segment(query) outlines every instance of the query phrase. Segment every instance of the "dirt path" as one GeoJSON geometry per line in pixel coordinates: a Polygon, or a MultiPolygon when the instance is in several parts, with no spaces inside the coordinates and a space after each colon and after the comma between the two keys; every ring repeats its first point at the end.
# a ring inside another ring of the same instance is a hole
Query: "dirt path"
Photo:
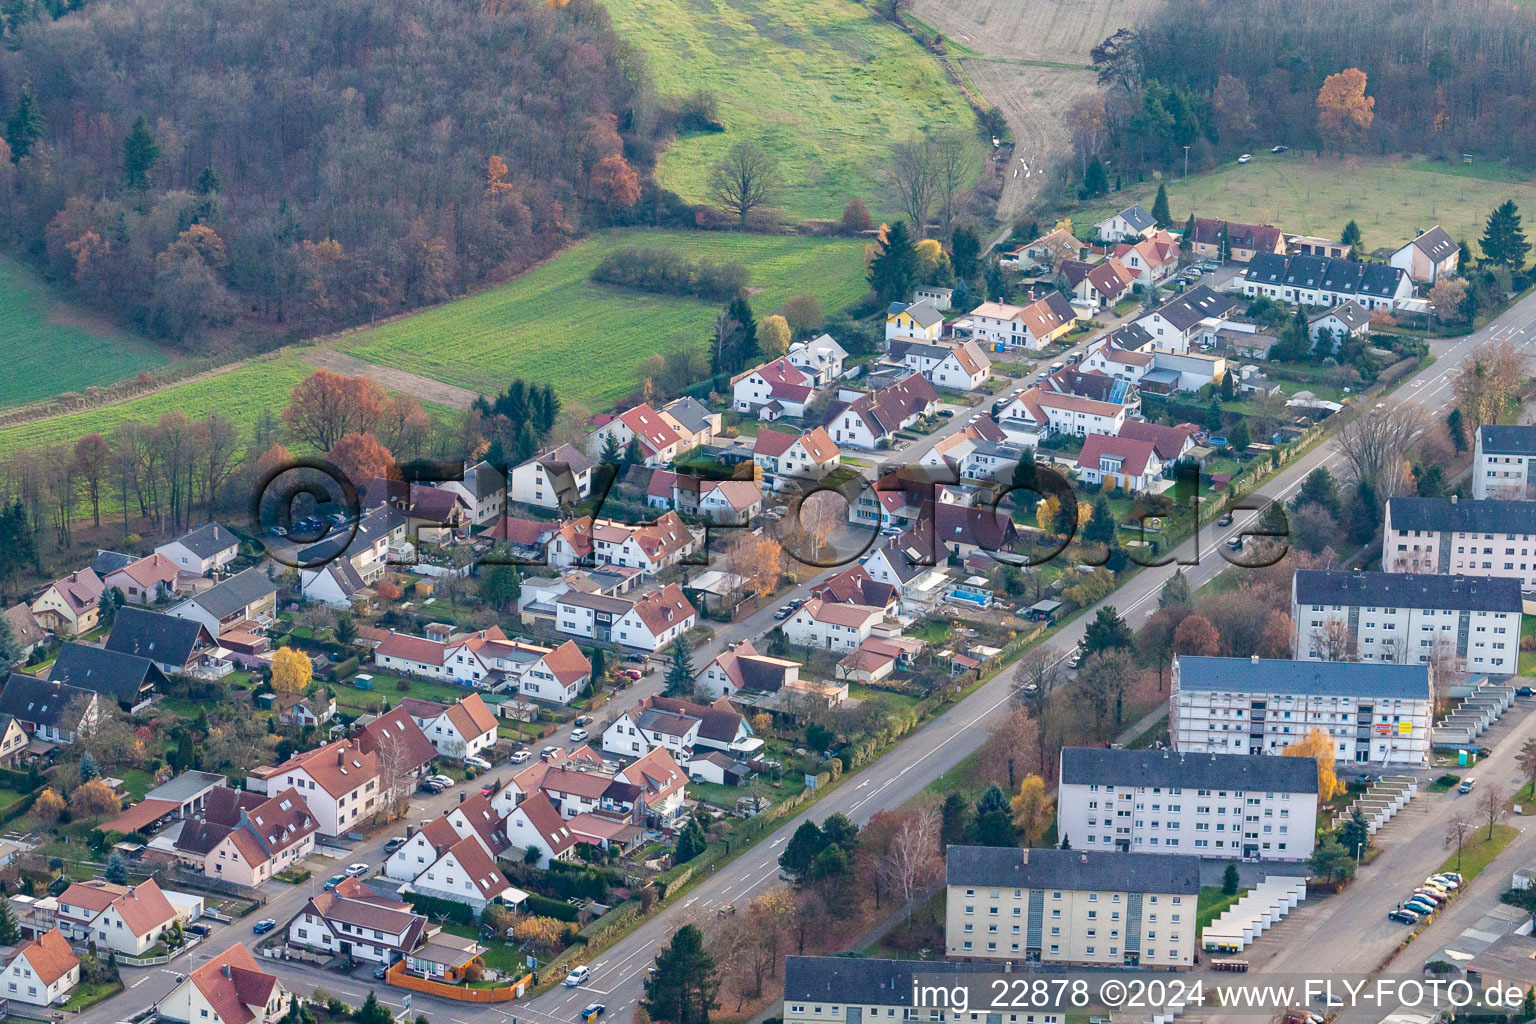
{"type": "Polygon", "coordinates": [[[389,389],[424,401],[457,409],[467,409],[479,395],[474,391],[441,382],[428,377],[366,361],[330,348],[319,347],[307,351],[305,360],[315,366],[351,376],[367,376],[389,389]]]}

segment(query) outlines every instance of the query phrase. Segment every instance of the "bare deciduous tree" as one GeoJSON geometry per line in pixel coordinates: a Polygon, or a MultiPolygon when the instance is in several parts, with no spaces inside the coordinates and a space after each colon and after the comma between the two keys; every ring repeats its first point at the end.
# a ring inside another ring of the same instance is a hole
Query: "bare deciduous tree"
{"type": "Polygon", "coordinates": [[[1367,483],[1376,490],[1379,502],[1397,495],[1405,477],[1402,471],[1403,464],[1417,449],[1428,423],[1422,408],[1414,403],[1398,403],[1357,417],[1343,427],[1338,434],[1338,445],[1355,481],[1367,483]]]}
{"type": "Polygon", "coordinates": [[[779,190],[780,178],[776,161],[753,141],[744,140],[733,145],[726,155],[712,167],[709,181],[711,194],[722,206],[736,213],[741,223],[745,223],[748,215],[752,210],[771,202],[779,190]]]}
{"type": "Polygon", "coordinates": [[[1346,618],[1328,617],[1320,629],[1313,631],[1319,657],[1326,661],[1335,662],[1344,662],[1353,660],[1354,648],[1354,639],[1346,618]]]}
{"type": "Polygon", "coordinates": [[[1466,841],[1476,827],[1475,823],[1469,819],[1458,816],[1448,822],[1443,844],[1446,849],[1455,848],[1457,856],[1457,870],[1460,871],[1462,850],[1466,841]]]}
{"type": "Polygon", "coordinates": [[[1483,424],[1496,423],[1517,396],[1526,377],[1527,358],[1507,339],[1487,343],[1478,349],[1464,365],[1453,385],[1455,400],[1469,431],[1474,431],[1483,424]]]}
{"type": "Polygon", "coordinates": [[[892,841],[887,859],[884,863],[885,876],[892,890],[901,896],[909,924],[914,901],[937,879],[942,861],[939,846],[941,817],[936,809],[929,807],[915,814],[904,823],[892,841]]]}
{"type": "Polygon", "coordinates": [[[414,777],[404,738],[386,731],[380,735],[376,750],[379,764],[381,799],[386,817],[392,818],[405,813],[414,783],[414,777]]]}
{"type": "Polygon", "coordinates": [[[1495,825],[1507,815],[1508,809],[1506,805],[1508,797],[1504,786],[1499,783],[1488,783],[1483,788],[1476,805],[1479,817],[1486,823],[1488,831],[1487,838],[1492,839],[1495,825]]]}
{"type": "Polygon", "coordinates": [[[890,178],[901,208],[910,221],[914,237],[922,237],[937,190],[937,161],[936,149],[928,138],[916,138],[897,143],[893,146],[890,168],[890,178]]]}
{"type": "Polygon", "coordinates": [[[950,232],[975,162],[975,142],[970,134],[953,128],[939,130],[930,136],[935,187],[945,235],[950,232]]]}

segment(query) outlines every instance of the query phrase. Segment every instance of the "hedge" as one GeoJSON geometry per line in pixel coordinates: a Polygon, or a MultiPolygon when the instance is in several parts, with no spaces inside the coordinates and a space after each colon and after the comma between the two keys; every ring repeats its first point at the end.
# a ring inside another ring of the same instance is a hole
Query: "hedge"
{"type": "Polygon", "coordinates": [[[330,679],[337,682],[350,678],[358,672],[360,665],[359,658],[355,655],[335,663],[330,668],[330,679]]]}
{"type": "Polygon", "coordinates": [[[465,926],[473,926],[475,922],[474,910],[467,904],[425,895],[417,892],[404,893],[406,899],[416,910],[429,917],[445,917],[449,920],[465,926]]]}
{"type": "Polygon", "coordinates": [[[579,917],[578,909],[569,904],[533,893],[529,893],[523,909],[527,912],[536,916],[552,917],[563,921],[575,923],[579,917]]]}
{"type": "Polygon", "coordinates": [[[586,945],[601,945],[617,932],[626,930],[639,918],[642,908],[640,900],[632,898],[617,906],[601,917],[590,922],[577,933],[577,940],[586,945]]]}

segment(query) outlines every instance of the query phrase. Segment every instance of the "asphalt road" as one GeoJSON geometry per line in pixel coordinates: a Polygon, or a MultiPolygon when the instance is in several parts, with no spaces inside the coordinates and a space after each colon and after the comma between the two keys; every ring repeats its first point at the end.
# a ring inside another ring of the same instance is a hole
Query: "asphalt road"
{"type": "MultiPolygon", "coordinates": [[[[800,822],[842,812],[861,825],[876,811],[900,806],[977,748],[985,738],[991,721],[1012,698],[1014,671],[999,675],[802,813],[789,818],[774,835],[695,886],[686,900],[666,908],[589,964],[594,969],[586,985],[573,989],[559,987],[525,1004],[481,1008],[425,998],[414,999],[412,1012],[426,1012],[438,1024],[501,1024],[508,1020],[568,1024],[588,1001],[605,1003],[610,1020],[628,1022],[643,991],[645,969],[673,932],[683,924],[709,921],[721,903],[743,904],[763,892],[784,885],[778,878],[777,856],[800,822]]],[[[1157,595],[1177,563],[1196,588],[1227,568],[1224,543],[1255,521],[1258,512],[1245,512],[1227,529],[1208,528],[1173,551],[1174,563],[1140,572],[1100,605],[1113,605],[1135,626],[1155,609],[1157,595]]],[[[1464,339],[1430,343],[1437,362],[1399,387],[1394,395],[1417,401],[1433,414],[1447,411],[1457,365],[1486,340],[1508,338],[1528,352],[1536,335],[1536,296],[1527,296],[1493,324],[1464,339]]],[[[248,922],[216,930],[201,948],[163,969],[124,972],[129,991],[80,1015],[85,1024],[115,1021],[165,995],[176,977],[208,957],[200,949],[221,950],[236,940],[256,945],[248,922]]],[[[1356,897],[1328,902],[1338,906],[1304,940],[1287,944],[1286,950],[1301,966],[1346,962],[1336,957],[1358,951],[1360,936],[1345,937],[1333,915],[1346,919],[1359,911],[1356,897]]],[[[1336,447],[1330,440],[1284,469],[1261,493],[1271,499],[1286,499],[1317,466],[1340,467],[1336,447]]],[[[1443,830],[1443,815],[1436,804],[1426,815],[1422,842],[1406,843],[1395,857],[1413,860],[1398,866],[1412,876],[1419,870],[1419,861],[1439,863],[1437,829],[1443,830]]],[[[303,991],[318,983],[337,993],[356,991],[366,983],[272,962],[273,970],[303,991]]],[[[1070,656],[1097,605],[1056,634],[1044,649],[1058,662],[1070,656]]],[[[262,914],[282,922],[302,907],[308,892],[303,886],[278,891],[262,914]]],[[[715,644],[760,632],[773,622],[769,608],[719,632],[715,644]]],[[[452,791],[413,810],[414,817],[434,816],[458,798],[452,791]]],[[[1364,871],[1399,878],[1391,850],[1364,871]]],[[[1530,854],[1523,835],[1491,872],[1530,854]]],[[[382,838],[354,859],[382,864],[382,838]]],[[[379,985],[380,997],[398,1010],[402,993],[379,985]]],[[[1376,933],[1386,911],[1373,907],[1368,915],[1371,934],[1376,933]]],[[[1506,751],[1497,752],[1484,771],[1498,772],[1506,751]]],[[[659,674],[642,682],[641,687],[660,686],[659,674]]],[[[698,666],[712,656],[700,651],[698,666]]],[[[639,696],[633,686],[625,700],[639,696]]]]}

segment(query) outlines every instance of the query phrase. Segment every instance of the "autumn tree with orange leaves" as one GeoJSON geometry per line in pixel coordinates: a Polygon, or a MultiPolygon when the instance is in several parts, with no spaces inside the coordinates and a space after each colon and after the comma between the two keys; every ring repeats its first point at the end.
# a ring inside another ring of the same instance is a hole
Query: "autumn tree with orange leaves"
{"type": "Polygon", "coordinates": [[[1370,128],[1374,117],[1375,99],[1366,95],[1367,75],[1356,67],[1327,76],[1317,95],[1316,104],[1318,112],[1317,127],[1323,140],[1335,146],[1341,156],[1344,150],[1359,145],[1370,128]]]}
{"type": "Polygon", "coordinates": [[[322,451],[330,451],[344,435],[358,433],[371,433],[383,411],[387,397],[382,387],[368,378],[346,376],[322,369],[312,374],[292,390],[289,405],[283,410],[283,419],[295,439],[322,451]]]}
{"type": "Polygon", "coordinates": [[[622,155],[614,154],[598,160],[589,177],[592,198],[603,204],[611,214],[632,208],[641,199],[641,188],[638,176],[622,155]]]}
{"type": "Polygon", "coordinates": [[[350,480],[360,488],[365,487],[376,478],[388,478],[395,475],[396,463],[392,453],[370,433],[354,433],[343,436],[327,453],[327,458],[350,480]]]}

